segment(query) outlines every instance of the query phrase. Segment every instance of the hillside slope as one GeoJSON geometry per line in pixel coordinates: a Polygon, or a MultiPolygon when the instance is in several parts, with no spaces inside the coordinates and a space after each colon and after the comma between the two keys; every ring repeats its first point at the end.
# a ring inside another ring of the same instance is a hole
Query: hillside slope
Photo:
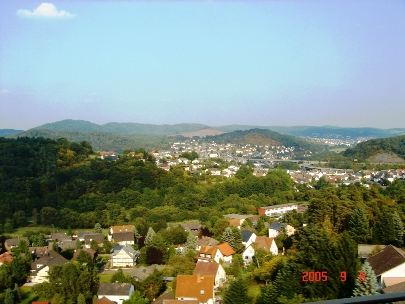
{"type": "MultiPolygon", "coordinates": [[[[374,158],[381,154],[388,154],[395,158],[397,156],[404,160],[405,156],[405,135],[404,135],[394,137],[374,139],[370,140],[360,143],[356,146],[354,148],[348,149],[342,153],[344,156],[357,159],[362,162],[367,161],[379,162],[378,160],[382,158],[374,158]]],[[[387,162],[393,162],[391,161],[387,160],[387,162]]]]}

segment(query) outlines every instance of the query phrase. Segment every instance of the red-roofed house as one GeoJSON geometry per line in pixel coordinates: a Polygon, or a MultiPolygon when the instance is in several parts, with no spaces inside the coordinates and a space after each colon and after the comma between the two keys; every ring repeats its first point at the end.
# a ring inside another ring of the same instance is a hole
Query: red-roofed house
{"type": "Polygon", "coordinates": [[[13,259],[13,258],[12,254],[11,254],[7,252],[6,252],[0,255],[0,265],[5,264],[10,264],[13,259]]]}
{"type": "Polygon", "coordinates": [[[217,249],[221,252],[222,256],[222,258],[221,258],[224,262],[231,263],[232,263],[232,258],[234,253],[235,255],[235,252],[231,246],[226,242],[216,246],[217,249]]]}
{"type": "Polygon", "coordinates": [[[214,285],[214,276],[186,275],[178,275],[175,294],[175,298],[178,300],[186,300],[184,301],[193,300],[198,300],[198,303],[203,304],[215,304],[214,285]]]}
{"type": "Polygon", "coordinates": [[[202,276],[206,275],[210,275],[214,276],[214,281],[215,279],[214,286],[215,288],[222,287],[224,283],[225,281],[226,283],[226,274],[224,269],[221,264],[213,262],[211,263],[201,262],[197,262],[193,275],[198,275],[202,276]]]}

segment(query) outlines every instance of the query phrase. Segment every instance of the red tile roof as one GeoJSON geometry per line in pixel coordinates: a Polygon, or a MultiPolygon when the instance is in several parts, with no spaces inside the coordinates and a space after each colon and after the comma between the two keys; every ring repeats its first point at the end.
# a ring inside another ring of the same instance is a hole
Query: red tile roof
{"type": "Polygon", "coordinates": [[[230,256],[234,254],[235,254],[235,252],[231,246],[226,242],[216,246],[216,248],[218,248],[223,255],[224,256],[230,256]]]}
{"type": "Polygon", "coordinates": [[[216,276],[217,272],[218,272],[219,264],[214,262],[210,263],[211,262],[204,262],[201,261],[197,262],[193,275],[211,275],[216,276]]]}
{"type": "Polygon", "coordinates": [[[114,304],[116,303],[110,300],[104,296],[103,297],[99,299],[95,302],[92,304],[114,304]]]}
{"type": "Polygon", "coordinates": [[[195,275],[178,275],[177,278],[176,290],[175,294],[175,298],[179,299],[184,298],[194,298],[201,302],[208,302],[208,300],[214,298],[214,276],[210,275],[205,276],[195,275]]]}

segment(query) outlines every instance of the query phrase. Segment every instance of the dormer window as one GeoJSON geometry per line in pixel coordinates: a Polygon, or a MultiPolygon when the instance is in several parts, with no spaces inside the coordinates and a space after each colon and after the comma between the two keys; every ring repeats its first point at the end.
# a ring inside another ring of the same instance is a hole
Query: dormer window
{"type": "Polygon", "coordinates": [[[205,293],[205,292],[202,288],[200,291],[201,296],[202,295],[206,294],[205,293]]]}

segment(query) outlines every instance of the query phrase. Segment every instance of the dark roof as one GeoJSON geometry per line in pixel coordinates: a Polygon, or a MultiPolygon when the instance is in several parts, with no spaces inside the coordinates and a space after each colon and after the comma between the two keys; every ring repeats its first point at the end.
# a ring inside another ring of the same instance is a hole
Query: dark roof
{"type": "Polygon", "coordinates": [[[36,261],[32,263],[31,264],[31,269],[37,271],[47,266],[57,265],[61,265],[66,263],[69,261],[56,252],[52,250],[48,252],[44,252],[44,254],[36,261]],[[38,265],[42,265],[42,266],[38,268],[38,265]]]}
{"type": "Polygon", "coordinates": [[[51,239],[60,242],[58,241],[63,241],[72,240],[72,237],[68,235],[65,233],[52,233],[51,235],[51,239]]]}
{"type": "Polygon", "coordinates": [[[27,244],[28,245],[29,245],[29,241],[27,237],[22,237],[20,238],[8,239],[5,241],[7,245],[5,245],[10,247],[14,246],[18,246],[20,241],[20,240],[24,240],[27,244]]]}
{"type": "Polygon", "coordinates": [[[283,227],[287,226],[286,225],[285,223],[276,222],[272,223],[269,227],[269,229],[272,229],[277,231],[281,231],[283,227]]]}
{"type": "Polygon", "coordinates": [[[116,242],[129,241],[133,241],[135,240],[133,232],[121,232],[119,233],[114,233],[113,238],[115,243],[116,242]]]}
{"type": "Polygon", "coordinates": [[[129,295],[131,288],[132,284],[128,283],[100,283],[99,289],[98,290],[97,295],[129,295]]]}
{"type": "Polygon", "coordinates": [[[243,242],[247,242],[253,233],[252,231],[244,230],[241,231],[242,236],[242,240],[243,242]]]}
{"type": "Polygon", "coordinates": [[[378,253],[368,258],[367,260],[376,274],[378,276],[391,269],[405,263],[405,252],[400,249],[395,247],[396,246],[389,245],[378,253]]]}
{"type": "MultiPolygon", "coordinates": [[[[93,239],[94,240],[98,243],[103,243],[104,239],[104,235],[100,233],[89,233],[84,235],[84,239],[86,243],[90,243],[93,239]]],[[[116,236],[115,234],[114,237],[116,236]]]]}

